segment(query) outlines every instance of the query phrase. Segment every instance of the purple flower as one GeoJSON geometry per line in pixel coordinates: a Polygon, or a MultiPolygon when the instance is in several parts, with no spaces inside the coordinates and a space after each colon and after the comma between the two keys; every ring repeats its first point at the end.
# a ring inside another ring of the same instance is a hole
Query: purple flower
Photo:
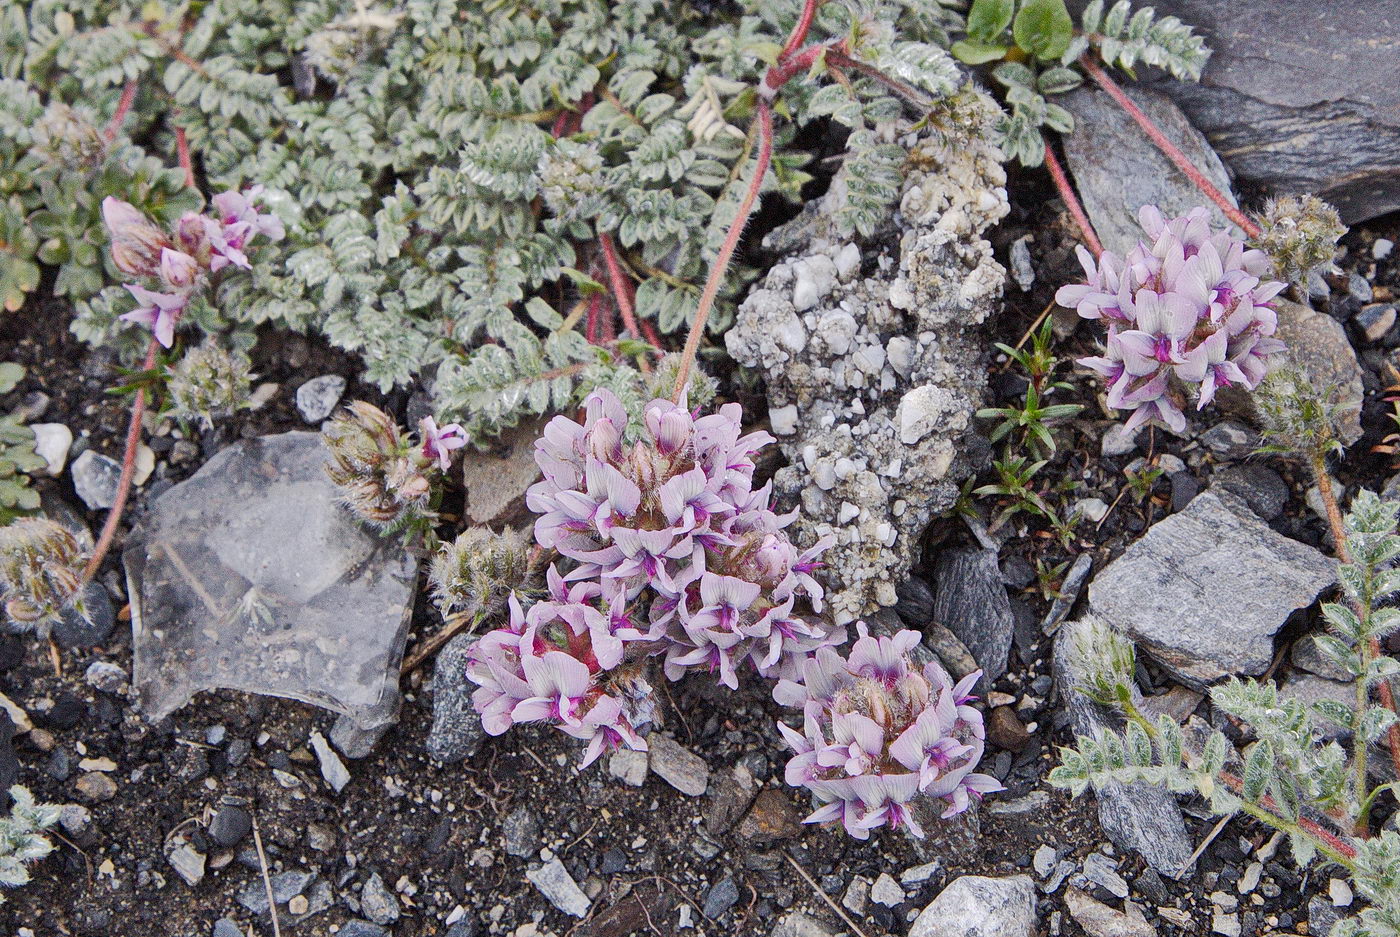
{"type": "Polygon", "coordinates": [[[437,462],[441,470],[445,471],[449,469],[451,464],[451,451],[462,448],[466,445],[465,433],[460,424],[452,423],[439,428],[432,416],[420,420],[420,431],[423,441],[421,449],[424,457],[437,462]]]}
{"type": "Polygon", "coordinates": [[[104,197],[101,207],[104,222],[111,240],[110,250],[114,265],[122,272],[136,277],[155,277],[160,271],[161,252],[170,245],[169,238],[134,206],[113,196],[104,197]]]}
{"type": "Polygon", "coordinates": [[[159,293],[133,284],[125,284],[126,288],[139,304],[136,309],[120,316],[121,320],[137,323],[150,329],[158,342],[165,348],[172,347],[175,327],[188,301],[187,295],[159,293]]]}
{"type": "Polygon", "coordinates": [[[194,258],[184,252],[167,248],[161,248],[160,276],[166,285],[175,290],[188,290],[194,286],[200,273],[199,265],[194,258]]]}
{"type": "Polygon", "coordinates": [[[1209,212],[1203,207],[1169,220],[1154,206],[1143,206],[1138,217],[1149,240],[1139,242],[1123,259],[1105,251],[1096,262],[1082,247],[1078,251],[1086,282],[1062,287],[1055,297],[1061,305],[1076,309],[1080,317],[1109,320],[1105,355],[1081,359],[1079,363],[1103,375],[1108,386],[1108,405],[1114,409],[1131,410],[1128,426],[1156,421],[1180,433],[1186,425],[1179,392],[1171,389],[1171,379],[1196,388],[1197,410],[1210,403],[1219,388],[1237,384],[1252,391],[1268,372],[1268,358],[1284,349],[1273,337],[1278,319],[1271,302],[1286,284],[1260,279],[1269,271],[1269,258],[1223,231],[1211,230],[1209,212]]]}
{"type": "Polygon", "coordinates": [[[972,688],[981,675],[975,672],[956,684],[936,662],[917,669],[908,656],[921,639],[916,631],[876,637],[869,635],[863,622],[857,625],[859,637],[846,659],[830,647],[817,649],[802,665],[796,678],[782,679],[773,690],[776,702],[803,710],[802,732],[781,724],[778,729],[793,752],[784,774],[789,785],[808,787],[818,806],[805,822],[841,821],[849,833],[863,840],[875,827],[903,828],[918,838],[924,834],[914,814],[918,799],[947,801],[960,811],[990,789],[980,780],[968,780],[985,747],[982,715],[970,705],[972,688]]]}

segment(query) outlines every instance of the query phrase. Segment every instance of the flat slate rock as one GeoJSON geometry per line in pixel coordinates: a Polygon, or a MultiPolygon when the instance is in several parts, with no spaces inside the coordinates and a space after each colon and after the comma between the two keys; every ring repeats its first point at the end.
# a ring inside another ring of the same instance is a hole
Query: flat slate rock
{"type": "Polygon", "coordinates": [[[1180,512],[1157,523],[1094,579],[1089,588],[1089,603],[1095,615],[1127,634],[1186,685],[1202,688],[1230,674],[1260,674],[1270,665],[1274,635],[1296,610],[1308,607],[1337,578],[1336,563],[1313,548],[1273,531],[1239,499],[1207,490],[1180,512]]]}
{"type": "Polygon", "coordinates": [[[446,764],[458,763],[476,754],[486,736],[479,714],[470,700],[475,687],[465,676],[467,660],[478,636],[469,634],[460,634],[451,639],[435,657],[431,688],[433,721],[427,741],[427,751],[432,758],[446,764]]]}
{"type": "MultiPolygon", "coordinates": [[[[1235,230],[1216,206],[1207,200],[1175,165],[1153,145],[1133,119],[1104,92],[1088,84],[1058,99],[1075,116],[1075,132],[1063,137],[1067,166],[1074,179],[1089,218],[1105,247],[1121,256],[1146,236],[1138,221],[1138,210],[1145,204],[1157,205],[1167,217],[1181,215],[1200,205],[1211,209],[1213,225],[1235,230]]],[[[1230,182],[1224,166],[1212,147],[1168,96],[1127,83],[1125,91],[1220,191],[1230,195],[1230,182]]]]}
{"type": "Polygon", "coordinates": [[[985,684],[989,685],[1005,673],[1013,638],[1015,620],[998,563],[996,551],[972,548],[959,548],[941,551],[936,562],[935,583],[934,619],[954,634],[969,650],[984,673],[985,684]]]}
{"type": "Polygon", "coordinates": [[[1029,937],[1034,932],[1036,921],[1036,904],[1035,889],[1030,877],[1025,874],[1001,878],[974,876],[961,876],[948,885],[916,918],[908,933],[908,937],[1029,937]]]}
{"type": "Polygon", "coordinates": [[[1154,0],[1158,16],[1173,14],[1202,34],[1213,52],[1199,84],[1162,77],[1156,85],[1171,96],[1206,136],[1237,177],[1279,193],[1316,193],[1336,206],[1348,225],[1400,209],[1400,5],[1391,0],[1354,0],[1342,6],[1310,0],[1154,0]]]}

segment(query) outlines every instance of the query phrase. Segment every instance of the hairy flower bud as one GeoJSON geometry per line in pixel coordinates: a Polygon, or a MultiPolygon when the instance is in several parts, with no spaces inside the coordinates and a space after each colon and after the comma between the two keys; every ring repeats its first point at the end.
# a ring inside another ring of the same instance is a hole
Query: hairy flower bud
{"type": "Polygon", "coordinates": [[[44,635],[70,608],[85,619],[89,616],[82,595],[81,572],[88,558],[74,536],[61,525],[43,518],[21,518],[0,529],[0,595],[4,595],[6,612],[12,620],[44,635]]]}
{"type": "Polygon", "coordinates": [[[1272,258],[1276,274],[1292,284],[1305,285],[1310,273],[1315,270],[1329,271],[1335,269],[1334,260],[1338,241],[1347,231],[1334,207],[1315,196],[1305,195],[1270,199],[1257,219],[1261,230],[1254,244],[1272,258]]]}
{"type": "Polygon", "coordinates": [[[140,277],[158,277],[161,273],[162,252],[171,246],[169,238],[161,229],[149,221],[135,206],[109,195],[102,201],[102,216],[111,240],[111,256],[117,268],[128,275],[140,277]]]}
{"type": "Polygon", "coordinates": [[[170,396],[172,415],[181,420],[198,420],[207,428],[212,429],[216,421],[250,406],[250,384],[253,378],[248,358],[240,352],[227,350],[211,338],[201,345],[187,351],[170,370],[166,386],[170,396]]]}
{"type": "Polygon", "coordinates": [[[433,481],[440,473],[435,463],[423,455],[420,447],[402,433],[394,418],[365,401],[355,401],[332,422],[321,436],[331,456],[326,468],[329,478],[341,489],[341,502],[367,523],[386,531],[400,530],[406,526],[431,519],[429,504],[433,481]]]}
{"type": "Polygon", "coordinates": [[[458,536],[454,542],[444,542],[432,560],[429,577],[438,607],[444,616],[459,612],[478,614],[498,606],[514,591],[524,591],[530,576],[528,534],[522,530],[508,530],[500,534],[481,528],[469,528],[458,536]]]}

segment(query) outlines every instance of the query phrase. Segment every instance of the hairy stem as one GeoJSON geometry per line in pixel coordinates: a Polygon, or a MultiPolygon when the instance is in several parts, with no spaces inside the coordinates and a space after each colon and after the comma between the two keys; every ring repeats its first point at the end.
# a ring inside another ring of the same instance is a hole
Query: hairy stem
{"type": "Polygon", "coordinates": [[[1092,57],[1088,52],[1079,58],[1080,66],[1131,116],[1163,154],[1167,156],[1189,179],[1197,188],[1220,208],[1222,213],[1251,237],[1258,237],[1261,228],[1240,210],[1194,166],[1180,150],[1135,103],[1092,57]]]}
{"type": "MultiPolygon", "coordinates": [[[[1343,563],[1350,563],[1351,559],[1346,543],[1346,530],[1338,502],[1327,469],[1323,450],[1317,449],[1311,455],[1309,464],[1318,487],[1334,542],[1338,559],[1343,563]]],[[[1400,723],[1393,723],[1388,729],[1388,738],[1393,768],[1400,777],[1400,723]]],[[[1393,713],[1400,713],[1390,681],[1382,678],[1377,685],[1378,694],[1383,705],[1393,713]]],[[[1379,641],[1372,637],[1364,649],[1359,648],[1365,661],[1381,656],[1379,641]]],[[[1360,741],[1359,735],[1354,735],[1355,759],[1364,767],[1366,755],[1364,742],[1360,741]]],[[[1364,701],[1364,684],[1358,692],[1358,699],[1364,701]]],[[[1363,611],[1354,603],[1350,603],[1359,617],[1363,611]]],[[[1361,783],[1365,783],[1363,774],[1361,783]]]]}
{"type": "MultiPolygon", "coordinates": [[[[135,459],[141,436],[141,426],[146,404],[146,389],[142,386],[137,392],[132,407],[116,496],[92,553],[83,571],[81,579],[84,586],[94,578],[111,545],[129,495],[135,468],[135,459]]],[[[142,367],[142,371],[150,371],[154,366],[159,344],[153,335],[150,341],[142,367]]]]}
{"type": "MultiPolygon", "coordinates": [[[[614,297],[624,324],[634,338],[642,338],[643,334],[638,325],[628,283],[621,269],[615,246],[609,234],[601,233],[599,239],[614,297]]],[[[642,356],[640,360],[642,370],[649,373],[652,367],[646,357],[642,356]]]]}
{"type": "Polygon", "coordinates": [[[778,61],[784,61],[790,56],[805,42],[817,10],[824,0],[805,0],[803,9],[791,33],[778,57],[778,61]]]}
{"type": "Polygon", "coordinates": [[[730,261],[753,210],[771,159],[773,144],[773,129],[771,108],[768,100],[760,92],[756,116],[759,127],[759,145],[753,176],[709,273],[704,286],[679,364],[673,397],[678,403],[682,398],[707,320],[730,261]]]}
{"type": "Polygon", "coordinates": [[[108,146],[115,142],[122,125],[134,102],[139,83],[135,80],[130,80],[124,87],[115,112],[104,132],[104,139],[108,146]]]}
{"type": "Polygon", "coordinates": [[[179,163],[185,174],[185,185],[191,188],[195,187],[195,180],[190,152],[185,128],[177,125],[175,129],[177,152],[179,163]]]}
{"type": "Polygon", "coordinates": [[[1045,162],[1057,190],[1066,204],[1076,224],[1079,228],[1083,241],[1097,259],[1103,252],[1103,247],[1089,219],[1051,145],[1047,142],[1045,146],[1045,162]]]}

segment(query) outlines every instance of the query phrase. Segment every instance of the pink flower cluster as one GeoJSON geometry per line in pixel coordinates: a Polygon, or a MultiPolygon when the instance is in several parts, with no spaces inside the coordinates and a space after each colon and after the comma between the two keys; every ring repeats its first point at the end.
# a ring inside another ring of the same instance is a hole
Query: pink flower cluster
{"type": "Polygon", "coordinates": [[[548,423],[535,451],[544,478],[529,489],[526,502],[536,514],[535,540],[577,564],[565,577],[550,569],[550,597],[525,611],[514,601],[509,624],[478,641],[467,677],[480,686],[473,698],[488,732],[499,734],[515,722],[546,720],[590,743],[584,763],[620,743],[645,748],[636,732],[651,706],[640,666],[645,658],[664,655],[664,672],[672,681],[695,669],[716,673],[724,685],[737,689],[737,670],[746,661],[764,676],[795,675],[808,652],[845,641],[844,630],[802,616],[799,601],[820,612],[823,590],[812,575],[824,543],[800,553],[782,531],[796,515],[779,516],[770,509],[770,486],[753,489],[753,453],[772,440],[766,433],[741,434],[740,407],[733,403],[702,417],[666,400],[653,400],[644,411],[647,439],[629,445],[623,440],[629,421],[621,402],[603,389],[587,397],[583,425],[560,415],[548,423]]]}
{"type": "Polygon", "coordinates": [[[1180,396],[1170,385],[1173,376],[1187,385],[1197,385],[1197,410],[1209,403],[1219,388],[1237,384],[1253,390],[1268,372],[1268,358],[1286,347],[1275,337],[1278,316],[1270,303],[1286,286],[1283,282],[1262,279],[1270,270],[1270,258],[1222,230],[1211,231],[1209,211],[1198,207],[1183,217],[1167,220],[1155,206],[1142,206],[1138,217],[1152,243],[1140,242],[1123,259],[1106,250],[1096,262],[1084,247],[1077,248],[1088,282],[1063,286],[1055,300],[1086,318],[1106,321],[1106,354],[1078,361],[1103,375],[1108,384],[1108,406],[1132,412],[1127,428],[1155,420],[1178,432],[1186,427],[1180,396]]]}
{"type": "Polygon", "coordinates": [[[859,637],[846,659],[831,648],[820,649],[806,660],[799,680],[780,680],[773,693],[778,702],[804,711],[801,733],[780,722],[778,727],[794,753],[785,770],[787,784],[807,787],[820,805],[804,822],[812,823],[840,820],[851,835],[863,840],[877,827],[901,828],[919,839],[924,835],[911,804],[919,797],[945,800],[944,819],[962,812],[986,793],[1003,789],[994,777],[972,772],[985,750],[982,714],[969,705],[971,689],[981,675],[980,670],[955,683],[935,661],[917,670],[908,654],[921,641],[918,632],[904,630],[892,636],[873,637],[858,622],[859,637]]]}
{"type": "Polygon", "coordinates": [[[200,284],[211,274],[231,265],[245,269],[251,267],[245,249],[257,234],[278,241],[284,234],[283,224],[276,216],[258,211],[253,202],[263,188],[255,185],[245,193],[230,191],[213,197],[213,214],[187,213],[180,218],[172,236],[154,224],[130,203],[108,196],[102,203],[103,218],[111,240],[111,254],[115,266],[125,274],[157,281],[159,289],[149,289],[138,283],[124,285],[138,303],[138,308],[120,317],[150,328],[159,343],[168,349],[173,343],[175,327],[200,284]]]}

